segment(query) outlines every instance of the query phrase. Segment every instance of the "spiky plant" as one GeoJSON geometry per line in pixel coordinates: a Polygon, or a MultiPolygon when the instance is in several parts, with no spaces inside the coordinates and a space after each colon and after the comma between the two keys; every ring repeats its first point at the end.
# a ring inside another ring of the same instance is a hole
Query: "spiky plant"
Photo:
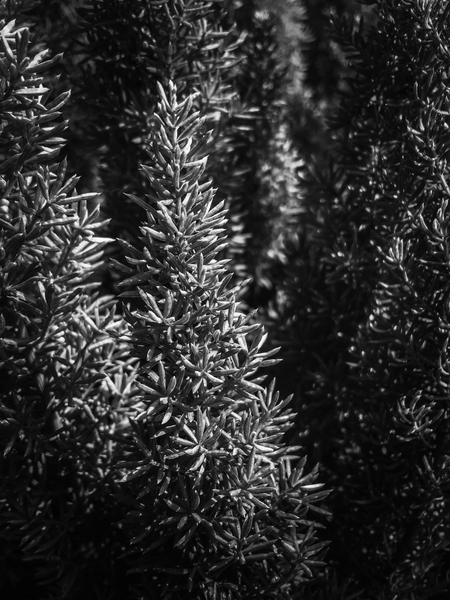
{"type": "Polygon", "coordinates": [[[110,461],[115,448],[108,436],[120,422],[120,402],[127,399],[134,364],[111,334],[122,328],[122,320],[115,316],[112,298],[99,296],[93,277],[101,260],[102,249],[109,240],[99,235],[98,208],[89,212],[87,204],[94,194],[76,194],[77,177],[66,178],[66,161],[54,162],[65,141],[60,136],[67,123],[58,121],[68,94],[52,98],[52,89],[43,86],[43,75],[59,57],[44,61],[46,51],[37,53],[29,43],[29,29],[2,22],[0,38],[1,95],[0,100],[1,135],[0,266],[0,529],[2,563],[5,567],[1,582],[3,597],[23,597],[26,593],[19,578],[26,561],[35,561],[37,568],[25,570],[28,585],[34,574],[55,598],[93,597],[87,583],[95,573],[101,587],[114,585],[109,572],[114,561],[114,532],[111,515],[114,511],[105,499],[110,461]]]}
{"type": "Polygon", "coordinates": [[[130,559],[134,572],[142,572],[141,597],[163,599],[187,598],[210,599],[287,598],[314,577],[326,542],[316,540],[313,511],[322,512],[315,504],[326,494],[316,482],[317,470],[304,474],[305,457],[294,467],[300,448],[288,448],[283,442],[283,434],[290,426],[292,416],[287,407],[290,399],[280,400],[273,383],[266,388],[256,374],[259,369],[272,362],[271,353],[261,349],[266,336],[260,323],[249,325],[250,316],[239,312],[236,300],[237,289],[227,288],[233,274],[227,272],[226,262],[216,257],[226,243],[223,203],[213,206],[214,192],[210,182],[200,183],[207,159],[200,157],[208,138],[201,134],[203,120],[192,109],[194,98],[190,97],[178,103],[175,84],[169,82],[167,93],[159,86],[160,98],[149,152],[150,163],[143,167],[153,192],[145,198],[130,197],[147,212],[147,220],[142,224],[139,248],[122,242],[128,253],[128,266],[121,266],[127,276],[122,285],[131,287],[121,295],[139,299],[142,307],[131,313],[125,309],[130,329],[129,344],[141,363],[136,384],[142,394],[127,435],[121,440],[127,455],[121,464],[122,490],[117,497],[131,507],[123,526],[131,537],[130,559]]]}
{"type": "Polygon", "coordinates": [[[76,139],[84,153],[87,141],[93,151],[101,188],[105,194],[105,207],[113,218],[111,225],[115,234],[132,239],[136,233],[136,226],[143,217],[138,207],[124,198],[123,191],[142,195],[146,189],[146,179],[141,176],[137,166],[145,160],[145,141],[150,134],[150,125],[157,98],[156,81],[175,80],[181,96],[200,90],[198,101],[204,114],[209,114],[217,123],[226,111],[233,92],[228,85],[236,59],[233,55],[237,40],[232,28],[228,30],[221,27],[225,12],[220,6],[208,0],[155,2],[148,0],[139,0],[129,4],[107,0],[84,2],[76,11],[78,20],[74,33],[79,41],[79,51],[83,57],[69,73],[74,93],[74,110],[82,118],[77,121],[76,139]],[[124,201],[127,206],[126,216],[122,211],[124,201]]]}
{"type": "Polygon", "coordinates": [[[376,600],[422,600],[448,597],[449,495],[448,458],[450,447],[448,325],[449,265],[448,256],[449,190],[448,145],[450,40],[449,31],[450,6],[446,1],[375,1],[373,27],[346,19],[335,22],[336,37],[347,54],[353,73],[348,92],[333,122],[340,130],[331,172],[321,169],[311,196],[317,208],[295,256],[297,268],[292,271],[284,333],[286,352],[294,350],[289,366],[296,371],[299,411],[309,423],[308,444],[323,462],[330,484],[335,484],[333,537],[329,558],[336,571],[325,597],[332,598],[347,597],[376,600]]]}

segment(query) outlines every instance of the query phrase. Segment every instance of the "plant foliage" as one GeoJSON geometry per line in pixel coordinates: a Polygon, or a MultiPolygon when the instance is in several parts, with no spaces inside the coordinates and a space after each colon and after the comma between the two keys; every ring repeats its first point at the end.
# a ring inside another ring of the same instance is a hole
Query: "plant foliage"
{"type": "Polygon", "coordinates": [[[450,4],[442,0],[278,0],[60,0],[0,0],[0,549],[0,598],[8,600],[250,600],[442,600],[449,595],[449,225],[449,132],[450,4]]]}
{"type": "Polygon", "coordinates": [[[335,20],[336,38],[346,52],[353,77],[349,79],[347,94],[332,121],[337,131],[330,169],[319,168],[305,185],[305,197],[310,211],[298,244],[290,250],[292,273],[282,297],[285,303],[278,333],[286,350],[280,378],[296,368],[298,422],[309,423],[300,436],[314,458],[324,463],[335,492],[333,501],[334,529],[331,554],[337,580],[326,591],[329,598],[344,596],[379,599],[443,598],[448,592],[448,483],[447,462],[449,438],[447,362],[448,262],[446,239],[448,223],[448,70],[449,64],[448,3],[436,2],[377,2],[371,27],[361,21],[335,20]]]}
{"type": "Polygon", "coordinates": [[[156,123],[149,150],[150,164],[143,167],[153,191],[146,198],[130,197],[147,211],[147,220],[141,227],[140,249],[123,242],[129,265],[121,267],[128,276],[120,285],[133,287],[121,296],[141,298],[143,307],[125,315],[130,326],[130,341],[141,364],[136,384],[142,393],[132,426],[124,468],[122,500],[132,506],[124,525],[132,535],[135,570],[145,573],[145,590],[153,598],[288,598],[321,564],[320,555],[325,543],[317,541],[309,512],[325,494],[315,481],[317,470],[304,474],[304,458],[295,468],[292,463],[299,448],[287,447],[282,442],[282,434],[290,426],[291,414],[285,408],[290,398],[281,401],[272,384],[266,389],[255,375],[258,369],[272,363],[271,354],[260,349],[266,337],[260,324],[249,324],[249,319],[237,310],[236,289],[227,288],[231,277],[225,262],[216,258],[225,242],[223,202],[214,206],[211,182],[200,183],[207,159],[200,157],[208,138],[201,134],[202,118],[192,110],[193,98],[177,101],[175,84],[169,82],[167,94],[160,85],[161,100],[155,115],[156,123]]]}
{"type": "MultiPolygon", "coordinates": [[[[132,362],[124,353],[124,345],[116,342],[112,332],[122,327],[122,320],[115,315],[111,297],[99,297],[93,278],[108,239],[97,235],[103,224],[97,220],[99,208],[90,213],[86,203],[94,194],[76,194],[76,177],[66,178],[66,161],[54,162],[65,142],[60,136],[66,124],[57,122],[68,94],[51,99],[52,90],[43,86],[43,74],[59,57],[45,61],[46,51],[36,53],[29,46],[29,30],[9,22],[1,27],[0,69],[2,73],[0,111],[2,121],[0,180],[2,188],[0,225],[0,370],[1,392],[0,409],[1,473],[0,496],[0,532],[4,565],[18,557],[38,562],[39,579],[57,593],[69,597],[71,588],[90,576],[98,558],[108,545],[108,540],[96,541],[85,532],[92,519],[105,520],[97,514],[105,492],[113,447],[106,436],[120,421],[117,407],[121,394],[126,393],[134,373],[132,362]],[[91,564],[84,559],[86,553],[96,556],[91,564]]],[[[8,574],[3,574],[3,584],[7,591],[10,583],[8,574]]],[[[103,498],[102,512],[109,507],[103,498]]]]}

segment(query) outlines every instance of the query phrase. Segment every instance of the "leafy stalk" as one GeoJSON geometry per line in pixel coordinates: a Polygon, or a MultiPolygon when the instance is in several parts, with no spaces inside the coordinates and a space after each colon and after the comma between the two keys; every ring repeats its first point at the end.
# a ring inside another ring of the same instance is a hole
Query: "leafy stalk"
{"type": "Polygon", "coordinates": [[[125,315],[130,327],[129,344],[141,363],[136,384],[141,393],[128,433],[122,437],[127,456],[121,465],[122,490],[117,497],[132,507],[123,525],[130,535],[133,571],[143,573],[141,592],[147,598],[281,598],[302,587],[320,565],[325,542],[318,542],[314,534],[316,525],[309,511],[325,512],[315,504],[327,494],[315,482],[317,470],[304,474],[305,457],[294,467],[300,447],[286,447],[282,439],[293,418],[287,407],[290,399],[281,400],[272,382],[266,389],[257,373],[259,368],[272,364],[274,353],[261,350],[266,336],[260,323],[250,323],[251,316],[240,313],[236,300],[237,288],[229,289],[230,273],[226,270],[227,261],[216,258],[226,244],[224,203],[214,204],[214,192],[210,182],[200,183],[207,160],[201,156],[208,137],[201,133],[203,119],[192,110],[194,97],[178,102],[174,83],[169,82],[167,93],[159,86],[160,96],[149,153],[151,163],[143,168],[153,191],[144,198],[130,197],[147,212],[147,221],[141,225],[140,249],[122,242],[128,251],[128,266],[121,266],[127,276],[121,285],[131,287],[121,295],[139,299],[142,307],[125,315]]]}
{"type": "Polygon", "coordinates": [[[46,52],[39,52],[29,43],[29,28],[18,28],[12,22],[1,25],[0,69],[2,73],[0,107],[2,130],[0,249],[0,527],[2,561],[36,561],[37,569],[27,574],[27,579],[36,574],[60,598],[77,598],[94,569],[105,563],[105,547],[108,564],[113,554],[112,533],[100,543],[86,524],[96,515],[99,523],[111,521],[108,503],[105,498],[114,446],[108,437],[120,423],[120,399],[130,397],[129,383],[134,374],[133,363],[124,353],[124,346],[112,335],[123,328],[123,320],[115,315],[113,298],[100,296],[94,278],[108,239],[99,234],[105,225],[98,221],[99,208],[89,211],[87,202],[96,194],[78,194],[76,190],[77,177],[66,178],[67,161],[54,162],[65,141],[60,136],[67,124],[58,120],[68,94],[52,98],[52,88],[43,86],[43,75],[59,57],[44,61],[46,52]],[[94,560],[85,560],[88,553],[96,555],[94,560]]]}

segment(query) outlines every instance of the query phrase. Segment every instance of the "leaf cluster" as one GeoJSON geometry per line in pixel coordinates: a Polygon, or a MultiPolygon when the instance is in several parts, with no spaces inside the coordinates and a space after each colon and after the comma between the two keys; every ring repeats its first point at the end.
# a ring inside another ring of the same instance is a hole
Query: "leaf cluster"
{"type": "Polygon", "coordinates": [[[2,176],[0,234],[0,376],[1,383],[0,420],[1,459],[0,516],[3,551],[7,556],[16,555],[19,548],[23,557],[38,561],[40,578],[67,597],[76,580],[81,578],[77,563],[88,545],[95,543],[83,533],[84,517],[97,511],[98,496],[104,494],[113,447],[106,436],[121,420],[117,407],[134,374],[133,364],[112,334],[123,326],[115,313],[111,298],[99,296],[93,279],[108,239],[100,235],[103,224],[98,221],[99,209],[89,210],[87,203],[95,194],[77,194],[75,177],[66,178],[66,161],[54,161],[63,144],[61,123],[55,123],[68,95],[49,100],[52,89],[42,86],[42,75],[56,60],[44,60],[46,52],[35,53],[28,45],[29,30],[2,23],[0,62],[3,77],[0,105],[2,124],[2,176]]]}
{"type": "Polygon", "coordinates": [[[318,168],[306,202],[313,208],[292,256],[297,266],[292,284],[285,287],[286,312],[281,331],[288,360],[282,369],[297,368],[299,415],[304,415],[310,427],[302,437],[325,464],[330,483],[335,483],[333,548],[330,559],[336,564],[337,584],[328,588],[329,597],[344,594],[372,598],[432,598],[448,591],[446,556],[448,525],[444,516],[448,506],[448,483],[444,468],[448,451],[447,311],[448,279],[447,233],[448,219],[448,25],[449,10],[446,3],[434,2],[378,2],[373,26],[336,20],[335,29],[354,73],[333,125],[339,128],[329,170],[318,168]]]}
{"type": "Polygon", "coordinates": [[[147,211],[147,221],[141,227],[141,250],[122,242],[128,251],[128,265],[122,267],[128,276],[121,285],[133,287],[121,296],[141,298],[142,308],[125,314],[130,326],[130,341],[141,364],[136,384],[142,393],[129,436],[127,459],[122,463],[124,491],[120,497],[132,507],[124,524],[133,534],[136,569],[146,573],[146,591],[167,598],[188,597],[276,597],[297,588],[321,564],[320,553],[325,543],[315,540],[313,522],[305,515],[325,495],[315,483],[316,471],[303,475],[304,460],[295,468],[290,466],[300,448],[286,448],[281,437],[290,425],[291,415],[272,386],[264,388],[256,370],[273,362],[272,353],[260,349],[266,337],[260,324],[253,324],[237,310],[236,289],[227,289],[231,277],[224,261],[216,258],[224,243],[224,219],[223,204],[213,205],[211,182],[200,183],[206,162],[201,156],[206,140],[201,134],[202,121],[190,97],[178,103],[174,84],[169,83],[168,95],[160,88],[161,99],[150,149],[150,165],[144,167],[153,191],[145,198],[131,197],[147,211]]]}

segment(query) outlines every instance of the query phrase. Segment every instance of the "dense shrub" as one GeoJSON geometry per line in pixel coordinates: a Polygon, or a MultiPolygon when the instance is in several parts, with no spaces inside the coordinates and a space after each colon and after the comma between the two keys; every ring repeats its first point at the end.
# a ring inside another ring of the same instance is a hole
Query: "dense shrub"
{"type": "Polygon", "coordinates": [[[20,559],[37,561],[39,579],[51,587],[56,578],[63,594],[97,571],[100,582],[110,579],[110,545],[115,531],[102,530],[110,512],[118,512],[106,501],[111,457],[114,450],[107,436],[122,419],[116,404],[123,393],[132,398],[129,385],[134,375],[133,361],[127,356],[126,349],[111,333],[125,329],[122,319],[115,315],[113,298],[99,295],[95,275],[108,239],[97,234],[103,225],[98,219],[99,208],[89,212],[87,203],[92,194],[76,194],[76,177],[66,178],[66,162],[55,162],[64,141],[60,136],[66,123],[55,124],[67,99],[67,93],[52,99],[51,88],[44,88],[42,75],[58,57],[45,61],[45,51],[37,53],[28,47],[29,30],[10,23],[2,26],[0,67],[2,71],[2,95],[0,108],[2,123],[0,282],[0,302],[1,460],[0,520],[1,524],[2,584],[5,594],[23,594],[13,586],[21,583],[15,562],[20,559]],[[98,533],[91,535],[91,523],[98,523],[98,533]]]}
{"type": "Polygon", "coordinates": [[[443,0],[319,0],[223,0],[1,0],[0,51],[0,596],[10,599],[203,599],[440,600],[449,595],[449,306],[448,189],[450,6],[443,0]]]}
{"type": "Polygon", "coordinates": [[[249,324],[249,317],[237,311],[236,289],[227,289],[230,278],[225,261],[216,258],[225,241],[223,203],[214,206],[211,182],[200,184],[206,160],[201,157],[206,138],[198,134],[202,124],[198,113],[192,112],[192,96],[178,103],[175,85],[169,81],[168,94],[160,87],[161,100],[156,115],[158,125],[150,147],[151,164],[144,167],[154,193],[146,199],[131,197],[148,212],[138,248],[125,244],[129,266],[122,267],[128,277],[121,285],[139,287],[121,295],[141,297],[142,309],[125,315],[131,327],[131,343],[141,364],[136,384],[143,394],[132,421],[133,440],[122,440],[128,449],[124,460],[126,491],[118,497],[133,507],[124,523],[133,534],[135,569],[146,574],[145,590],[153,598],[185,598],[189,592],[194,598],[289,598],[312,574],[324,545],[313,537],[314,522],[307,518],[308,509],[324,512],[313,505],[325,495],[315,483],[316,471],[304,476],[304,459],[295,469],[291,464],[300,448],[285,446],[281,440],[293,417],[285,409],[289,399],[281,401],[272,384],[266,389],[255,376],[257,370],[272,363],[271,353],[260,350],[266,336],[260,324],[249,324]]]}
{"type": "Polygon", "coordinates": [[[49,71],[60,57],[44,62],[46,52],[29,45],[29,27],[3,23],[1,35],[2,115],[1,318],[1,467],[0,510],[3,566],[2,592],[8,596],[62,598],[146,597],[151,598],[217,598],[286,597],[299,592],[316,577],[326,542],[317,540],[312,509],[319,515],[325,512],[316,505],[326,494],[316,482],[317,468],[305,473],[301,449],[284,445],[282,438],[293,417],[271,385],[265,388],[257,370],[274,361],[260,349],[266,337],[261,326],[239,312],[226,261],[215,256],[226,247],[224,203],[215,204],[211,183],[203,179],[210,136],[194,102],[202,109],[199,94],[177,101],[174,84],[164,79],[169,99],[160,85],[161,102],[151,121],[151,164],[143,169],[150,181],[148,195],[127,195],[147,215],[135,245],[120,239],[130,267],[115,261],[123,275],[120,285],[129,288],[121,296],[140,308],[132,312],[125,302],[120,308],[129,326],[129,333],[112,297],[101,295],[103,248],[111,241],[104,234],[108,224],[99,220],[100,204],[92,210],[87,206],[95,194],[77,194],[77,177],[66,177],[66,160],[55,162],[64,145],[65,122],[59,117],[69,94],[54,96],[49,71]],[[39,590],[22,584],[24,579],[39,581],[39,590]]]}
{"type": "Polygon", "coordinates": [[[284,360],[277,371],[279,377],[296,396],[300,440],[308,446],[310,456],[324,464],[334,490],[333,505],[334,517],[330,558],[335,567],[335,582],[327,590],[327,598],[342,594],[364,598],[438,598],[448,594],[448,484],[447,459],[449,451],[448,389],[448,261],[446,239],[448,223],[448,70],[449,64],[448,3],[426,2],[377,2],[373,27],[343,19],[335,21],[334,32],[353,72],[346,95],[333,119],[334,140],[329,169],[318,168],[304,179],[304,202],[308,209],[298,240],[287,249],[284,283],[280,283],[280,317],[274,326],[274,336],[282,343],[284,360]]]}

